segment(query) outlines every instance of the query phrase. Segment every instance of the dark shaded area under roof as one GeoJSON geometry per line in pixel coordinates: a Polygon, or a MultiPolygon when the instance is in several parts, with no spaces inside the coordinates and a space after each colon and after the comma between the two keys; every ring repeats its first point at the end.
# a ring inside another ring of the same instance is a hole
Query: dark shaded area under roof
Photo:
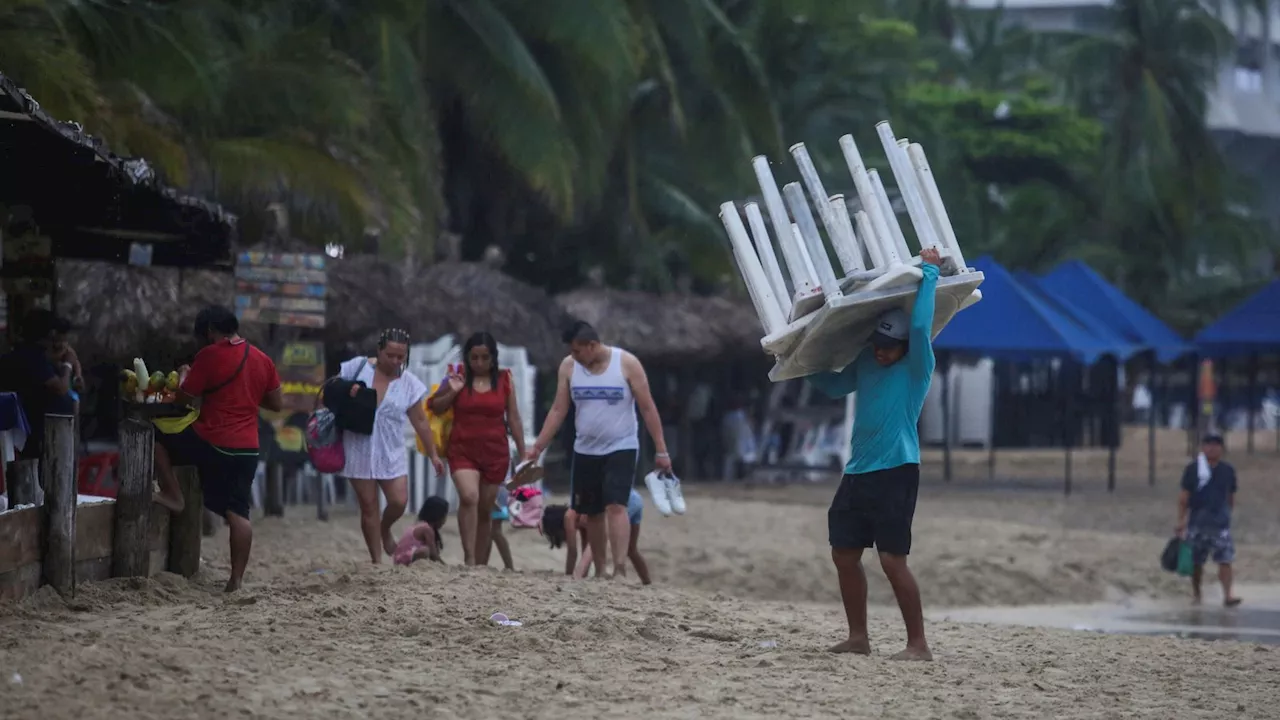
{"type": "Polygon", "coordinates": [[[57,257],[126,262],[131,242],[152,243],[152,264],[178,267],[231,266],[236,217],[215,204],[183,194],[159,182],[153,169],[143,160],[114,156],[102,141],[84,132],[80,125],[51,118],[40,108],[39,104],[9,78],[0,73],[0,203],[10,206],[29,206],[41,233],[53,239],[53,252],[57,257]]]}

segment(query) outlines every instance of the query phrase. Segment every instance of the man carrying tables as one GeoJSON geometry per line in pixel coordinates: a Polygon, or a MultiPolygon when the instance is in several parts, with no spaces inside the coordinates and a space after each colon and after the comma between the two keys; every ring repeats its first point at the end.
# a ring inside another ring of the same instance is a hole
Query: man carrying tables
{"type": "Polygon", "coordinates": [[[843,371],[809,376],[808,382],[834,399],[857,393],[857,405],[851,441],[851,457],[828,513],[828,533],[849,628],[849,638],[830,648],[830,652],[870,654],[867,626],[867,584],[861,560],[865,549],[875,547],[899,605],[907,630],[907,647],[891,657],[895,660],[929,661],[933,658],[924,635],[921,594],[906,561],[911,547],[911,530],[918,490],[920,453],[917,425],[936,363],[931,345],[936,285],[941,262],[938,250],[926,247],[920,254],[923,275],[910,319],[900,308],[886,312],[879,318],[869,346],[843,371]]]}

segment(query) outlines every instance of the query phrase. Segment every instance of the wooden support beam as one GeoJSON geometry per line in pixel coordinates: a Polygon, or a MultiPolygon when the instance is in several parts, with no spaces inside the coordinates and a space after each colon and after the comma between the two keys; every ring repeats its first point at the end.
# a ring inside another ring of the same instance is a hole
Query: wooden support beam
{"type": "Polygon", "coordinates": [[[46,536],[43,570],[45,581],[64,597],[73,597],[75,590],[75,556],[77,493],[75,442],[75,421],[74,416],[47,414],[43,455],[40,463],[45,490],[46,536]]]}
{"type": "Polygon", "coordinates": [[[167,571],[187,577],[191,577],[198,571],[200,563],[200,554],[203,531],[203,518],[205,514],[203,503],[201,480],[196,468],[188,466],[174,467],[174,471],[184,502],[183,511],[171,516],[167,571]]]}
{"type": "Polygon", "coordinates": [[[149,523],[152,506],[152,478],[154,463],[154,433],[151,423],[131,418],[122,420],[119,427],[119,442],[118,487],[115,510],[111,568],[111,577],[145,577],[149,575],[150,565],[149,523]]]}

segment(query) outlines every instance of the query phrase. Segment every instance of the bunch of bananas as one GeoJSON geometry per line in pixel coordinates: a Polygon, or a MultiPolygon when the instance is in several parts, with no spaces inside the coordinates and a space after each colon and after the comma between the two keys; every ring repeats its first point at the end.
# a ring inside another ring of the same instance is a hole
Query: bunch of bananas
{"type": "Polygon", "coordinates": [[[171,401],[179,386],[181,379],[177,371],[170,371],[167,376],[158,370],[148,375],[146,366],[142,358],[135,358],[133,369],[126,368],[121,370],[121,392],[123,397],[134,402],[143,402],[150,403],[171,401]]]}

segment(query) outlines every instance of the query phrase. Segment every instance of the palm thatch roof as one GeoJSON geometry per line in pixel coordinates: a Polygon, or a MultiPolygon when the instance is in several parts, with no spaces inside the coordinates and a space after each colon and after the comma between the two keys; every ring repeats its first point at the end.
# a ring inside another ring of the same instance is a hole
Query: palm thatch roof
{"type": "Polygon", "coordinates": [[[473,332],[487,330],[502,344],[526,347],[535,366],[554,367],[565,354],[559,335],[572,318],[542,290],[519,281],[491,267],[478,263],[448,262],[425,266],[414,263],[391,264],[369,256],[356,256],[334,261],[330,264],[328,314],[325,335],[327,346],[351,353],[366,352],[372,348],[382,327],[396,326],[406,328],[416,340],[431,340],[452,333],[461,341],[473,332]]]}
{"type": "MultiPolygon", "coordinates": [[[[327,325],[322,334],[328,352],[337,358],[371,351],[382,328],[394,326],[409,330],[415,341],[429,341],[450,333],[462,338],[474,331],[488,330],[503,344],[527,347],[533,362],[541,367],[554,367],[565,353],[558,336],[572,318],[544,292],[484,265],[472,263],[445,263],[429,266],[390,261],[372,256],[350,256],[330,262],[327,325]]],[[[126,362],[136,355],[144,355],[148,362],[167,363],[196,350],[191,331],[196,311],[210,304],[232,304],[235,284],[229,272],[132,266],[60,259],[58,266],[57,310],[75,325],[77,351],[84,361],[126,362]]],[[[244,334],[256,342],[264,342],[263,327],[246,324],[244,334]]]]}
{"type": "Polygon", "coordinates": [[[748,305],[724,297],[706,297],[684,294],[653,295],[649,293],[600,288],[586,288],[555,297],[569,314],[592,324],[600,333],[605,342],[623,347],[650,362],[668,362],[709,361],[739,356],[764,357],[759,343],[763,333],[755,311],[748,305]]]}

